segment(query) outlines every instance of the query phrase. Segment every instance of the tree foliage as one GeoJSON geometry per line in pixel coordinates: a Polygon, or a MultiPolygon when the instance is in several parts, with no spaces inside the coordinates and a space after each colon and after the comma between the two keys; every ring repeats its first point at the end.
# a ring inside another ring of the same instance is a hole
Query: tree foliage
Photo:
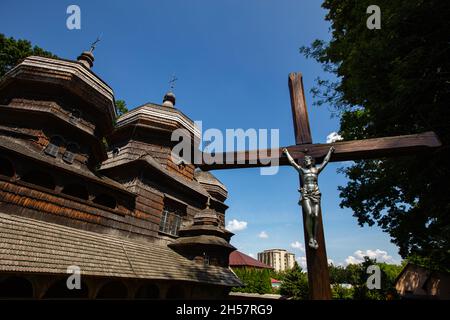
{"type": "Polygon", "coordinates": [[[307,274],[302,272],[301,268],[296,261],[292,269],[286,271],[282,276],[280,290],[280,294],[286,296],[290,297],[296,300],[303,300],[309,298],[309,292],[307,274]]]}
{"type": "Polygon", "coordinates": [[[231,290],[235,292],[256,293],[263,294],[268,293],[272,293],[271,280],[271,271],[268,269],[244,268],[237,268],[233,270],[240,280],[244,283],[244,287],[235,287],[231,290]]]}
{"type": "Polygon", "coordinates": [[[390,234],[392,240],[399,248],[400,255],[404,258],[412,255],[423,258],[434,268],[448,270],[450,263],[450,194],[449,190],[450,172],[450,110],[449,106],[450,84],[450,2],[438,0],[381,0],[376,3],[381,9],[381,30],[369,30],[366,25],[366,9],[372,2],[368,0],[355,1],[351,0],[334,1],[325,0],[322,5],[328,12],[325,18],[331,23],[332,39],[328,42],[317,40],[309,47],[300,48],[303,54],[315,59],[323,65],[325,70],[334,74],[337,80],[319,79],[312,93],[319,99],[317,104],[331,104],[340,116],[340,133],[345,140],[361,139],[433,131],[437,133],[444,146],[439,149],[409,156],[371,160],[360,160],[341,170],[349,180],[346,186],[340,186],[341,206],[351,208],[360,225],[377,225],[390,234]]]}
{"type": "Polygon", "coordinates": [[[127,107],[126,102],[123,100],[116,100],[115,105],[116,107],[117,117],[119,117],[128,112],[129,111],[127,107]]]}
{"type": "Polygon", "coordinates": [[[338,299],[378,300],[383,300],[396,298],[395,281],[404,266],[384,263],[377,263],[376,260],[365,257],[364,261],[359,264],[350,264],[345,267],[339,266],[329,265],[330,276],[330,280],[332,287],[333,298],[338,299]],[[367,286],[367,280],[370,275],[367,272],[369,266],[376,265],[380,268],[381,274],[381,288],[369,290],[367,286]],[[349,288],[344,287],[343,284],[349,284],[353,287],[349,288]]]}
{"type": "Polygon", "coordinates": [[[55,55],[37,46],[33,46],[29,41],[25,40],[16,40],[11,37],[5,37],[5,35],[0,33],[0,77],[4,75],[8,71],[16,65],[23,59],[30,55],[34,55],[53,58],[58,58],[55,55]]]}

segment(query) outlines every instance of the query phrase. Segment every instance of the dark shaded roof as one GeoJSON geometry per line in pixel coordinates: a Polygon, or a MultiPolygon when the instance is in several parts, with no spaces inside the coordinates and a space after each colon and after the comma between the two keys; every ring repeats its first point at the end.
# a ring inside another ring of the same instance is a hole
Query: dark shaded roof
{"type": "Polygon", "coordinates": [[[55,274],[66,274],[67,267],[74,265],[80,267],[82,275],[112,277],[170,280],[196,282],[227,286],[240,286],[241,282],[228,268],[199,265],[178,254],[166,246],[145,242],[133,241],[114,236],[95,233],[14,215],[0,213],[0,271],[9,272],[25,272],[55,274]]]}
{"type": "Polygon", "coordinates": [[[132,163],[139,162],[156,170],[163,174],[167,179],[175,183],[180,184],[206,197],[210,196],[205,189],[196,181],[190,181],[186,179],[181,178],[177,175],[171,172],[165,168],[156,160],[150,155],[141,155],[125,152],[115,157],[110,158],[101,164],[100,171],[105,171],[117,167],[127,165],[132,163]]]}
{"type": "Polygon", "coordinates": [[[216,185],[223,189],[227,193],[227,189],[224,184],[211,173],[207,171],[202,171],[202,170],[198,168],[194,171],[195,177],[195,179],[200,183],[208,184],[212,185],[216,185]]]}
{"type": "Polygon", "coordinates": [[[230,254],[229,259],[229,263],[230,267],[249,267],[258,268],[273,269],[272,267],[261,262],[239,251],[234,251],[230,254]]]}
{"type": "Polygon", "coordinates": [[[194,136],[198,139],[200,138],[200,133],[199,128],[195,125],[193,120],[192,120],[179,110],[177,108],[153,103],[148,103],[135,108],[134,108],[117,119],[116,130],[132,125],[144,124],[142,128],[153,130],[160,127],[166,127],[166,129],[170,128],[169,131],[172,131],[178,128],[184,128],[190,132],[194,136]],[[153,124],[149,126],[144,125],[147,123],[147,124],[153,124]]]}
{"type": "Polygon", "coordinates": [[[46,77],[49,78],[59,79],[61,84],[63,84],[65,79],[71,79],[76,76],[79,79],[94,92],[98,93],[111,103],[106,111],[112,120],[116,118],[116,111],[114,105],[114,94],[112,88],[89,68],[85,66],[79,61],[57,58],[52,58],[37,56],[28,56],[19,63],[0,78],[0,85],[9,78],[21,77],[23,72],[28,76],[30,75],[27,70],[33,69],[39,72],[33,78],[33,80],[41,80],[46,77]]]}
{"type": "Polygon", "coordinates": [[[29,147],[18,142],[18,140],[3,136],[0,136],[0,149],[6,149],[16,153],[18,153],[27,158],[39,161],[40,162],[63,170],[90,180],[117,190],[128,195],[135,196],[135,194],[127,190],[122,184],[103,175],[95,174],[90,171],[77,168],[72,165],[67,164],[51,157],[46,156],[29,147]]]}

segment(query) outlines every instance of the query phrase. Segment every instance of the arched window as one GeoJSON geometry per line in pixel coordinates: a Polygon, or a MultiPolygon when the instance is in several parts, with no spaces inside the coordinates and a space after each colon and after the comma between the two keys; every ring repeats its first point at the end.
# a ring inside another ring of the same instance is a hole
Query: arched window
{"type": "Polygon", "coordinates": [[[4,279],[0,279],[0,298],[4,299],[13,298],[33,298],[33,287],[31,283],[27,279],[19,277],[14,276],[4,279]]]}
{"type": "Polygon", "coordinates": [[[62,191],[63,194],[65,194],[76,197],[81,199],[88,200],[89,196],[89,194],[87,188],[81,184],[73,183],[75,184],[70,184],[64,187],[64,189],[62,191]]]}
{"type": "Polygon", "coordinates": [[[166,295],[166,299],[185,299],[185,295],[184,291],[182,287],[178,285],[173,285],[175,286],[170,287],[166,295]]]}
{"type": "Polygon", "coordinates": [[[56,282],[48,289],[43,298],[46,299],[70,299],[68,298],[77,299],[87,299],[89,291],[87,286],[85,282],[81,281],[81,289],[72,289],[72,290],[67,287],[67,279],[63,279],[56,282]]]}
{"type": "Polygon", "coordinates": [[[113,197],[109,195],[105,194],[101,194],[97,196],[96,196],[94,200],[93,201],[94,203],[105,206],[110,208],[115,209],[117,205],[116,199],[113,197]]]}
{"type": "Polygon", "coordinates": [[[143,284],[137,291],[135,298],[138,299],[158,299],[159,297],[160,292],[158,286],[154,284],[143,284]]]}
{"type": "Polygon", "coordinates": [[[8,159],[4,158],[0,158],[0,175],[8,176],[9,177],[13,177],[15,173],[14,167],[12,163],[8,159]]]}
{"type": "Polygon", "coordinates": [[[64,139],[60,136],[54,136],[50,139],[49,143],[44,150],[44,153],[53,157],[57,157],[58,153],[59,153],[59,149],[64,143],[64,139]]]}
{"type": "Polygon", "coordinates": [[[26,182],[40,186],[50,189],[54,190],[55,188],[55,183],[53,178],[50,174],[40,171],[30,171],[21,177],[22,181],[26,182]]]}
{"type": "Polygon", "coordinates": [[[63,155],[63,160],[68,163],[71,164],[72,164],[75,158],[75,157],[79,152],[79,146],[75,143],[69,143],[67,146],[65,151],[63,155]]]}
{"type": "Polygon", "coordinates": [[[113,281],[106,284],[98,291],[96,299],[124,299],[128,297],[128,290],[127,288],[122,282],[118,281],[113,281]]]}

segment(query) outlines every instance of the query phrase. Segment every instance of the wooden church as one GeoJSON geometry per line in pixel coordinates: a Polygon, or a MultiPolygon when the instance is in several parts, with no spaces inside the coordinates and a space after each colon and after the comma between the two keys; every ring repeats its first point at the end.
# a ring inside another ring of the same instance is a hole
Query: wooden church
{"type": "Polygon", "coordinates": [[[232,234],[224,228],[227,188],[211,174],[171,156],[171,150],[176,142],[170,141],[173,130],[183,128],[193,142],[201,139],[192,120],[175,107],[175,95],[170,92],[165,96],[162,105],[149,103],[136,108],[116,119],[115,101],[112,89],[92,71],[94,55],[89,51],[81,54],[77,61],[29,56],[0,79],[0,298],[120,298],[181,299],[224,298],[233,286],[242,285],[229,268],[229,253],[236,249],[229,243],[232,234]],[[79,268],[81,283],[80,289],[68,289],[67,282],[73,268],[79,268]]]}

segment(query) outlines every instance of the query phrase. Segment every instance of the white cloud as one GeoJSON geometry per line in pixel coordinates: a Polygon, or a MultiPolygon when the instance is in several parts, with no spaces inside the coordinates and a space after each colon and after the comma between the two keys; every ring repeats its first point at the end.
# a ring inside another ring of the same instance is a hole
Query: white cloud
{"type": "Polygon", "coordinates": [[[229,221],[228,222],[226,229],[232,232],[239,231],[241,231],[247,228],[247,224],[249,224],[245,221],[240,221],[236,219],[233,219],[229,221]]]}
{"type": "Polygon", "coordinates": [[[248,253],[248,257],[249,256],[253,258],[255,258],[255,255],[252,253],[248,253]]]}
{"type": "Polygon", "coordinates": [[[301,256],[296,258],[297,262],[301,268],[302,268],[304,272],[305,271],[307,270],[307,265],[306,258],[305,256],[301,256]]]}
{"type": "Polygon", "coordinates": [[[266,233],[268,232],[262,231],[261,231],[258,236],[258,237],[262,239],[266,239],[270,236],[266,233]]]}
{"type": "Polygon", "coordinates": [[[298,250],[302,252],[305,252],[305,248],[303,244],[298,241],[294,241],[296,242],[291,243],[291,247],[298,250]]]}
{"type": "Polygon", "coordinates": [[[328,259],[328,264],[330,264],[334,265],[334,261],[332,259],[328,259]]]}
{"type": "Polygon", "coordinates": [[[377,262],[395,263],[395,262],[392,257],[387,252],[383,250],[377,249],[373,250],[369,249],[364,251],[363,250],[359,250],[355,251],[353,256],[348,256],[346,260],[345,261],[346,264],[358,264],[363,262],[366,256],[372,259],[376,259],[377,262]]]}
{"type": "Polygon", "coordinates": [[[340,135],[336,132],[332,132],[327,136],[326,141],[326,143],[333,143],[340,140],[343,140],[342,136],[340,135]]]}

